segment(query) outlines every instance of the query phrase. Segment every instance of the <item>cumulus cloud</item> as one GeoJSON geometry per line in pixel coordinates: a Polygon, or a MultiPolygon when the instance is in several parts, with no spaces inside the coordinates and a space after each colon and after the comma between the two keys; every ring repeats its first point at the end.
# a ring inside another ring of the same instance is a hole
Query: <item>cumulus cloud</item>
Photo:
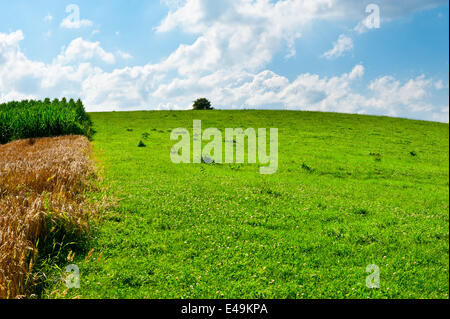
{"type": "Polygon", "coordinates": [[[389,76],[378,77],[368,85],[365,94],[358,93],[353,87],[364,76],[365,68],[360,63],[346,73],[331,77],[322,77],[316,74],[304,73],[292,81],[269,70],[255,72],[243,69],[222,69],[203,74],[193,73],[170,77],[165,67],[166,60],[159,64],[123,68],[107,72],[91,64],[88,60],[97,57],[107,61],[111,59],[110,54],[103,50],[97,42],[89,42],[80,38],[75,39],[50,65],[30,60],[22,52],[18,43],[24,38],[21,30],[8,34],[0,33],[0,84],[1,100],[54,96],[82,97],[90,110],[135,109],[150,107],[160,109],[180,109],[189,108],[193,100],[199,96],[207,96],[212,99],[217,107],[230,108],[264,108],[295,109],[344,112],[368,114],[382,114],[396,116],[409,116],[414,115],[433,120],[445,120],[445,108],[436,109],[426,101],[430,89],[434,88],[435,81],[422,75],[404,82],[389,76]]]}
{"type": "Polygon", "coordinates": [[[132,59],[133,57],[132,55],[126,52],[124,52],[120,50],[118,51],[117,52],[117,56],[118,56],[123,59],[126,60],[132,59]]]}
{"type": "MultiPolygon", "coordinates": [[[[344,73],[328,77],[304,72],[291,80],[268,69],[269,64],[277,53],[287,48],[286,57],[295,56],[295,44],[310,23],[319,19],[338,19],[351,15],[360,20],[365,7],[360,1],[320,0],[284,0],[276,2],[265,0],[224,0],[219,3],[205,0],[191,0],[175,1],[165,0],[171,6],[168,14],[156,29],[159,34],[179,29],[197,36],[192,44],[182,44],[160,63],[141,65],[106,71],[99,66],[98,62],[112,64],[118,59],[131,59],[129,54],[118,50],[113,54],[103,49],[99,43],[77,38],[70,42],[50,64],[29,59],[21,50],[20,43],[24,37],[22,32],[0,33],[0,102],[21,97],[28,98],[58,97],[65,96],[82,98],[90,111],[142,109],[187,109],[198,96],[209,97],[217,108],[272,108],[313,110],[403,116],[434,120],[445,120],[446,106],[434,106],[429,103],[430,91],[442,86],[428,77],[421,76],[401,81],[389,75],[384,75],[372,80],[366,88],[361,88],[361,82],[365,75],[365,67],[359,63],[344,73]]],[[[328,56],[338,56],[350,51],[352,46],[345,36],[341,36],[328,56]]],[[[410,13],[427,5],[424,1],[412,0],[397,6],[410,13]]],[[[395,5],[381,0],[382,6],[387,5],[385,15],[394,17],[397,13],[395,5]]],[[[440,2],[431,0],[427,4],[434,5],[440,2]]]]}
{"type": "Polygon", "coordinates": [[[181,7],[185,4],[186,0],[160,0],[161,3],[166,5],[171,10],[175,10],[181,7]]]}
{"type": "Polygon", "coordinates": [[[68,17],[63,20],[60,25],[62,28],[73,29],[78,29],[84,27],[89,27],[93,25],[93,22],[89,20],[84,19],[82,20],[72,20],[68,17]]]}
{"type": "Polygon", "coordinates": [[[341,34],[336,42],[333,43],[333,48],[323,54],[322,57],[329,59],[337,58],[343,56],[345,53],[353,50],[354,46],[352,38],[349,37],[343,34],[341,34]]]}
{"type": "MultiPolygon", "coordinates": [[[[232,68],[251,70],[259,70],[271,61],[275,53],[287,46],[286,58],[295,56],[295,42],[301,38],[302,30],[313,21],[335,19],[354,19],[359,21],[366,18],[366,6],[371,2],[356,0],[283,0],[279,1],[257,0],[227,0],[219,1],[197,0],[172,1],[168,0],[171,10],[155,30],[160,33],[169,32],[176,29],[199,36],[192,45],[181,45],[167,60],[166,67],[179,69],[183,74],[194,70],[207,71],[217,70],[225,65],[232,68]]],[[[423,1],[424,0],[394,1],[382,0],[378,2],[381,9],[381,16],[387,19],[441,4],[446,1],[437,0],[423,1]]],[[[349,36],[341,35],[334,48],[324,55],[329,58],[340,56],[353,49],[353,41],[349,36]]]]}
{"type": "Polygon", "coordinates": [[[1,45],[0,49],[2,49],[2,53],[6,52],[7,48],[9,50],[15,49],[13,50],[15,51],[19,49],[19,42],[23,40],[24,38],[23,32],[20,30],[8,34],[4,33],[0,33],[0,45],[1,45]]]}
{"type": "Polygon", "coordinates": [[[81,38],[75,38],[69,45],[56,59],[56,63],[63,64],[67,64],[79,61],[83,61],[90,60],[94,58],[97,58],[106,63],[113,64],[115,63],[115,58],[113,54],[105,51],[101,46],[99,42],[94,42],[86,41],[81,38]]]}
{"type": "Polygon", "coordinates": [[[167,66],[180,68],[182,73],[189,72],[193,69],[206,70],[216,70],[226,65],[231,68],[251,70],[255,70],[270,62],[276,52],[285,46],[289,48],[288,57],[295,55],[294,47],[295,41],[301,37],[301,30],[317,17],[321,15],[325,8],[329,8],[333,1],[329,0],[303,1],[288,0],[276,2],[261,0],[252,1],[226,0],[215,2],[204,0],[189,0],[174,11],[170,11],[167,16],[156,29],[160,33],[179,29],[185,32],[199,35],[194,44],[181,46],[167,59],[167,66]]]}
{"type": "Polygon", "coordinates": [[[434,86],[437,91],[438,90],[448,89],[448,85],[445,85],[443,81],[441,80],[439,80],[434,83],[434,86]]]}

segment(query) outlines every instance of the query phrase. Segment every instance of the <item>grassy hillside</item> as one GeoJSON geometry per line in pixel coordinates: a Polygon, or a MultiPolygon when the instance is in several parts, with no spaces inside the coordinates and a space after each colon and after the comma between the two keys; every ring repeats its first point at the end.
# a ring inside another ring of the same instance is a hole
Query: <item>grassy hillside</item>
{"type": "Polygon", "coordinates": [[[69,291],[67,297],[79,295],[85,298],[409,298],[449,298],[449,126],[444,124],[379,117],[303,112],[269,111],[199,111],[195,112],[143,112],[91,114],[96,134],[93,140],[94,154],[104,169],[104,182],[109,194],[119,200],[115,212],[106,215],[91,244],[94,251],[87,262],[83,255],[75,258],[81,269],[81,289],[69,291]],[[170,131],[178,127],[192,128],[193,119],[201,119],[203,127],[279,128],[279,169],[275,175],[259,175],[257,164],[173,164],[170,160],[170,149],[176,142],[170,140],[170,131]],[[379,265],[381,272],[380,289],[366,289],[366,267],[369,263],[379,265]],[[148,147],[136,147],[141,139],[148,147]],[[142,138],[142,133],[149,133],[148,139],[142,138]]]}

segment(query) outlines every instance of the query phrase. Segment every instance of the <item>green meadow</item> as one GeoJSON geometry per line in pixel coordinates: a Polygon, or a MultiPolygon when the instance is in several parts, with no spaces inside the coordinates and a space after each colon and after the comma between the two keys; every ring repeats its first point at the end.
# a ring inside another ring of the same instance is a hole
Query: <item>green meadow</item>
{"type": "MultiPolygon", "coordinates": [[[[449,298],[449,125],[445,124],[393,118],[329,113],[249,110],[245,111],[176,111],[90,113],[95,133],[92,141],[94,157],[100,172],[102,192],[112,204],[94,225],[86,251],[93,249],[92,253],[77,252],[73,261],[81,270],[80,289],[70,289],[64,297],[102,298],[449,298]],[[202,120],[202,128],[216,127],[224,132],[226,128],[278,128],[279,148],[278,172],[271,175],[259,175],[259,164],[173,164],[170,159],[171,148],[177,142],[170,140],[171,130],[182,127],[192,130],[193,120],[202,120]],[[380,288],[366,288],[366,266],[376,264],[380,271],[380,288]],[[141,140],[146,147],[137,147],[141,140]]],[[[58,295],[49,293],[64,286],[49,286],[43,293],[47,297],[58,295]]]]}

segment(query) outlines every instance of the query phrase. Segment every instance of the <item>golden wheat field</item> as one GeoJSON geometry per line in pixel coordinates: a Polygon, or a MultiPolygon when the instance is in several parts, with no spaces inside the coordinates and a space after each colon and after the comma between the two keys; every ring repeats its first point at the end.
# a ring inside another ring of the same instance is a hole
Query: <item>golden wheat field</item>
{"type": "Polygon", "coordinates": [[[63,137],[19,140],[5,145],[0,145],[0,298],[16,298],[26,294],[30,285],[33,281],[30,275],[39,252],[38,246],[50,238],[52,233],[60,230],[83,234],[89,230],[88,217],[92,214],[94,209],[87,202],[84,192],[94,172],[92,163],[89,158],[89,142],[86,137],[78,136],[67,136],[63,137]]]}

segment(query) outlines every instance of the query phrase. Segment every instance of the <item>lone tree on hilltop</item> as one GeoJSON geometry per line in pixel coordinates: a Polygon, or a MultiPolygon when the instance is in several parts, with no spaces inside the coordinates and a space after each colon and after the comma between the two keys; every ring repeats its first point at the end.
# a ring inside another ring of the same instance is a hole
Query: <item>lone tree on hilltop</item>
{"type": "Polygon", "coordinates": [[[193,107],[194,110],[213,110],[211,103],[208,99],[204,98],[199,98],[194,102],[193,107]]]}

